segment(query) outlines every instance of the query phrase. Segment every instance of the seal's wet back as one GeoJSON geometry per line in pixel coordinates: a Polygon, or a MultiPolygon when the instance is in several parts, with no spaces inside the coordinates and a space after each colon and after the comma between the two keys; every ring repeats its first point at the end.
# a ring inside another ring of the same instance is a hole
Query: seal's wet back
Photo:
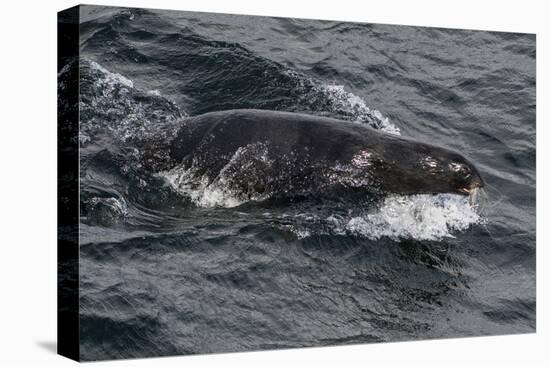
{"type": "Polygon", "coordinates": [[[456,152],[440,147],[407,139],[375,130],[360,124],[329,118],[303,114],[261,110],[232,110],[210,113],[186,119],[170,145],[172,164],[184,166],[194,176],[209,182],[224,175],[225,183],[256,199],[279,196],[301,195],[336,188],[351,188],[380,193],[414,194],[451,193],[467,195],[475,188],[483,187],[483,181],[473,164],[456,152]]]}

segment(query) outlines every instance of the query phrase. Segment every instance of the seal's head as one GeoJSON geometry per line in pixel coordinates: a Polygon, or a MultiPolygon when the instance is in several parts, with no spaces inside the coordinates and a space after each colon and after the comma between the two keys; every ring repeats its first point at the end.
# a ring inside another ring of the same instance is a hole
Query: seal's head
{"type": "Polygon", "coordinates": [[[465,160],[462,162],[454,162],[450,163],[450,170],[452,171],[453,177],[454,186],[458,192],[466,195],[470,195],[476,190],[484,186],[483,180],[475,167],[471,164],[465,160]]]}
{"type": "Polygon", "coordinates": [[[436,181],[441,188],[441,191],[455,193],[465,195],[471,195],[480,188],[484,186],[483,180],[474,165],[461,155],[457,153],[449,151],[441,152],[435,156],[427,155],[420,160],[420,168],[427,174],[437,177],[436,181]]]}

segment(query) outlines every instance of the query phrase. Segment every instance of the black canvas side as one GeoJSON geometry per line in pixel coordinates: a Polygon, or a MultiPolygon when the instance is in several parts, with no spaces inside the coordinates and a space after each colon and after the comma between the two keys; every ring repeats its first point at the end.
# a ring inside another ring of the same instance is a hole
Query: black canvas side
{"type": "Polygon", "coordinates": [[[79,62],[79,6],[58,12],[58,154],[57,158],[58,168],[58,292],[57,299],[58,303],[57,340],[58,354],[79,361],[79,227],[78,223],[79,211],[79,157],[78,134],[79,62]]]}

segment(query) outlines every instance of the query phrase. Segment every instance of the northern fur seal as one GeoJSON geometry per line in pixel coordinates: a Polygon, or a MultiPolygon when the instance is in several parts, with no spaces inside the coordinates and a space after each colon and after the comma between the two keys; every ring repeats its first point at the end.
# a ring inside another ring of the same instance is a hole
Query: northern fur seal
{"type": "Polygon", "coordinates": [[[305,114],[260,110],[231,110],[204,114],[186,119],[179,130],[169,144],[170,169],[177,169],[184,173],[186,185],[193,181],[202,185],[223,185],[245,198],[260,199],[282,195],[307,194],[335,188],[363,189],[382,193],[417,194],[453,193],[467,195],[483,185],[483,181],[473,164],[459,154],[447,149],[374,130],[362,124],[305,114]]]}

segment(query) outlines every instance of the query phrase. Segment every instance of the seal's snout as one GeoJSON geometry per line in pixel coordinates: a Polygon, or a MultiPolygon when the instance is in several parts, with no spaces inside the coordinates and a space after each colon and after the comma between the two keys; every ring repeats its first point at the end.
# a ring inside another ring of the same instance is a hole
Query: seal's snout
{"type": "Polygon", "coordinates": [[[474,165],[464,159],[463,161],[459,162],[454,162],[449,165],[455,176],[454,181],[456,186],[456,190],[460,193],[466,195],[472,195],[473,192],[484,186],[484,182],[474,165]]]}
{"type": "Polygon", "coordinates": [[[480,175],[474,170],[474,172],[472,173],[470,177],[468,177],[467,184],[458,191],[460,191],[468,195],[471,195],[472,193],[477,191],[484,186],[484,183],[480,175]]]}
{"type": "Polygon", "coordinates": [[[482,182],[478,182],[476,181],[468,186],[459,188],[458,191],[466,195],[471,195],[479,190],[483,186],[482,182]]]}

